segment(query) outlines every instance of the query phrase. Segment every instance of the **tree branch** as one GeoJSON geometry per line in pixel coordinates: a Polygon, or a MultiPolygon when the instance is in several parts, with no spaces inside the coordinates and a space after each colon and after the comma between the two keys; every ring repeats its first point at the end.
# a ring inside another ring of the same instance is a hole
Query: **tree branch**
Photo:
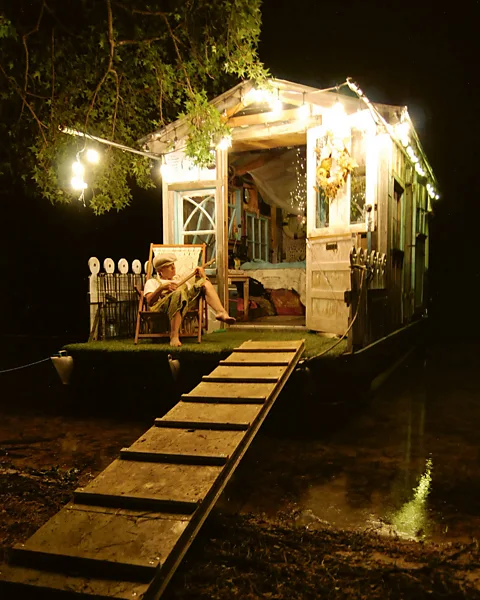
{"type": "Polygon", "coordinates": [[[51,79],[52,79],[51,108],[51,121],[53,121],[54,107],[54,101],[55,79],[55,63],[54,59],[55,41],[55,30],[52,26],[52,35],[51,50],[52,72],[51,79]]]}
{"type": "Polygon", "coordinates": [[[162,11],[153,11],[145,10],[133,9],[131,14],[138,14],[150,16],[159,16],[165,18],[166,18],[168,13],[166,13],[162,11]]]}
{"type": "Polygon", "coordinates": [[[28,102],[24,93],[21,87],[17,83],[14,78],[8,75],[5,70],[2,64],[0,62],[0,70],[9,83],[10,83],[15,90],[23,101],[23,104],[29,109],[39,128],[41,134],[43,138],[45,144],[47,144],[47,140],[42,128],[48,129],[48,127],[43,123],[39,119],[30,103],[28,102]]]}
{"type": "Polygon", "coordinates": [[[158,71],[156,69],[156,73],[157,83],[159,87],[159,113],[160,121],[163,125],[164,122],[163,115],[163,79],[159,77],[158,71]]]}
{"type": "Polygon", "coordinates": [[[120,94],[120,84],[118,75],[116,71],[112,70],[111,72],[114,74],[116,82],[116,94],[114,112],[112,126],[112,139],[114,139],[115,130],[117,117],[117,113],[120,94]]]}
{"type": "Polygon", "coordinates": [[[182,57],[179,50],[178,46],[177,41],[179,41],[174,34],[167,17],[165,14],[163,16],[173,42],[179,63],[181,66],[185,76],[187,85],[190,93],[193,97],[194,94],[187,71],[185,65],[182,60],[182,57]]]}
{"type": "Polygon", "coordinates": [[[64,31],[73,37],[77,37],[77,35],[71,30],[61,21],[60,20],[56,14],[46,3],[46,1],[44,1],[45,8],[49,13],[51,16],[64,31]]]}
{"type": "Polygon", "coordinates": [[[121,46],[129,44],[146,44],[161,40],[164,38],[162,37],[153,37],[155,38],[151,38],[143,40],[125,40],[117,41],[116,44],[117,46],[121,46]]]}
{"type": "MultiPolygon", "coordinates": [[[[28,84],[29,62],[29,54],[27,42],[27,38],[34,33],[38,32],[43,15],[44,10],[45,6],[45,0],[42,0],[40,11],[36,24],[33,29],[22,36],[22,43],[24,47],[25,55],[25,69],[24,78],[23,97],[25,97],[27,92],[28,84]]],[[[25,100],[22,104],[22,108],[19,117],[19,120],[24,112],[25,100]]]]}
{"type": "Polygon", "coordinates": [[[108,66],[104,74],[98,84],[95,90],[91,101],[88,109],[85,121],[85,129],[87,129],[89,117],[94,106],[96,99],[101,88],[103,84],[112,70],[113,61],[115,48],[115,44],[113,32],[113,18],[111,4],[111,0],[106,0],[107,9],[108,29],[108,37],[110,49],[108,66]]]}

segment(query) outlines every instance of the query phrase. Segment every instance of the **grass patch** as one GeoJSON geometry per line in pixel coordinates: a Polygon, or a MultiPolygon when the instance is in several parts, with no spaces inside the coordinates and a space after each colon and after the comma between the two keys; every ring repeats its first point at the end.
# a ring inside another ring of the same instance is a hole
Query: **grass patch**
{"type": "MultiPolygon", "coordinates": [[[[146,352],[172,353],[172,349],[175,354],[223,355],[228,354],[244,342],[250,340],[258,341],[305,340],[305,351],[304,356],[309,358],[321,354],[337,342],[336,338],[322,335],[317,333],[305,332],[300,333],[285,331],[280,333],[272,331],[220,331],[209,334],[205,334],[202,339],[202,343],[182,341],[182,347],[174,349],[170,348],[167,337],[157,342],[152,342],[141,340],[135,345],[133,339],[113,340],[69,344],[64,348],[71,354],[83,352],[146,352]]],[[[343,340],[324,356],[327,360],[342,355],[346,349],[346,340],[343,340]]]]}

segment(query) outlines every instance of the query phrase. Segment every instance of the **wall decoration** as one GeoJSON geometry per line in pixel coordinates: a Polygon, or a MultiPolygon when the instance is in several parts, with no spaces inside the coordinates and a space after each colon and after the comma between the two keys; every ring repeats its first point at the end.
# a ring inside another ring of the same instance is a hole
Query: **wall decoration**
{"type": "Polygon", "coordinates": [[[316,148],[317,157],[316,180],[317,185],[316,189],[321,188],[326,196],[329,200],[335,199],[339,190],[345,185],[348,177],[358,165],[351,156],[343,140],[334,136],[334,134],[329,130],[324,137],[320,146],[316,148]]]}

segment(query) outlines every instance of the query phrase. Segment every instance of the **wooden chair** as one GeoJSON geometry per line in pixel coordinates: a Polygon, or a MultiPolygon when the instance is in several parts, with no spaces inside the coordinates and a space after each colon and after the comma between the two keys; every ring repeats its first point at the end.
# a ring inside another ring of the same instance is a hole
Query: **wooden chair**
{"type": "MultiPolygon", "coordinates": [[[[179,245],[150,244],[150,246],[149,258],[146,268],[146,281],[154,275],[153,260],[157,253],[165,253],[174,254],[178,257],[175,263],[177,275],[181,278],[188,276],[197,266],[205,265],[206,249],[205,244],[179,245]]],[[[145,298],[143,291],[136,286],[135,288],[139,296],[139,300],[135,336],[135,344],[142,338],[154,338],[169,337],[170,331],[170,324],[167,314],[150,310],[145,298]]],[[[207,327],[207,307],[204,297],[199,297],[198,305],[188,311],[183,318],[179,337],[196,337],[200,344],[202,336],[202,330],[207,327]]]]}

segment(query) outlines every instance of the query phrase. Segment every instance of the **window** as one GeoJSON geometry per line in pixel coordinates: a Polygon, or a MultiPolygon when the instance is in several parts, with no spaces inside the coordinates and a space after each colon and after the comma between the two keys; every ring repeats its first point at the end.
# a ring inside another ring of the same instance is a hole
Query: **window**
{"type": "Polygon", "coordinates": [[[352,129],[351,138],[351,155],[358,165],[351,174],[350,191],[350,224],[358,224],[365,223],[366,217],[365,213],[366,193],[366,137],[363,131],[352,129]]]}
{"type": "MultiPolygon", "coordinates": [[[[319,187],[318,186],[316,194],[316,209],[315,228],[324,228],[329,227],[330,213],[330,203],[329,199],[325,194],[324,190],[319,187]]],[[[327,136],[323,135],[316,140],[316,169],[319,167],[320,163],[319,157],[322,155],[322,151],[327,141],[327,136]]]]}
{"type": "Polygon", "coordinates": [[[239,240],[241,236],[241,195],[239,190],[229,193],[228,208],[228,240],[239,240]]]}
{"type": "Polygon", "coordinates": [[[256,214],[245,212],[248,253],[248,257],[250,261],[255,259],[265,261],[269,261],[269,250],[270,222],[268,218],[264,216],[257,216],[256,214]]]}
{"type": "Polygon", "coordinates": [[[318,189],[317,192],[316,223],[316,227],[318,228],[329,227],[329,220],[330,204],[329,200],[322,189],[318,189]]]}
{"type": "Polygon", "coordinates": [[[215,256],[216,252],[215,217],[215,194],[209,191],[198,191],[196,192],[183,192],[178,194],[176,198],[177,206],[177,220],[176,224],[177,228],[175,239],[176,243],[185,244],[206,244],[206,261],[210,260],[215,256]]]}

